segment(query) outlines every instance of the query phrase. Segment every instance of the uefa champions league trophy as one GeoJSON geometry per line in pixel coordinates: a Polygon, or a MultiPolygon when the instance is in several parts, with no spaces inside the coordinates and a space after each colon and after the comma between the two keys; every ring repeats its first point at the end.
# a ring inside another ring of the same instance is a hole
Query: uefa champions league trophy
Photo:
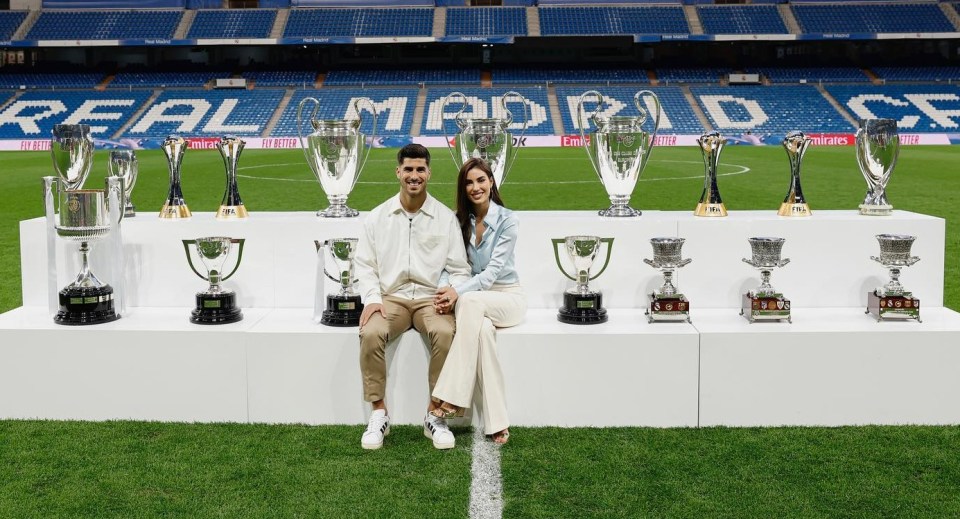
{"type": "Polygon", "coordinates": [[[886,188],[897,161],[899,149],[899,138],[896,119],[860,119],[855,138],[856,155],[858,164],[868,186],[867,194],[859,209],[861,215],[884,216],[892,214],[893,206],[887,201],[886,188]]]}
{"type": "MultiPolygon", "coordinates": [[[[354,263],[358,242],[358,238],[337,238],[324,241],[314,241],[319,256],[318,281],[317,291],[322,291],[321,274],[340,284],[340,290],[338,294],[326,294],[326,308],[322,313],[320,321],[323,325],[343,327],[359,326],[359,320],[364,306],[361,302],[361,298],[353,289],[356,282],[354,275],[354,263]],[[332,260],[338,275],[333,277],[327,269],[324,254],[324,248],[328,257],[332,260]]],[[[315,313],[319,310],[319,303],[315,313]]]]}
{"type": "Polygon", "coordinates": [[[781,252],[785,239],[777,237],[755,237],[748,239],[752,250],[752,259],[743,258],[744,262],[758,269],[761,273],[761,284],[756,290],[750,291],[743,295],[741,314],[751,323],[762,320],[787,321],[791,323],[790,302],[769,283],[772,270],[784,266],[789,263],[790,259],[781,259],[781,252]]]}
{"type": "Polygon", "coordinates": [[[725,144],[725,139],[718,131],[701,135],[697,140],[703,158],[705,169],[704,189],[694,212],[695,216],[708,217],[727,217],[727,210],[721,198],[717,182],[717,172],[720,155],[725,144]]]}
{"type": "Polygon", "coordinates": [[[689,302],[685,296],[677,291],[672,282],[674,271],[690,263],[691,259],[681,259],[681,249],[685,241],[684,238],[663,237],[650,239],[654,255],[654,260],[642,259],[645,263],[661,271],[664,280],[663,285],[649,296],[650,304],[645,313],[650,323],[657,321],[685,321],[690,322],[689,307],[689,302]]]}
{"type": "Polygon", "coordinates": [[[119,227],[124,211],[124,183],[121,177],[107,176],[104,190],[81,189],[90,172],[93,162],[94,144],[88,125],[56,124],[53,129],[51,148],[53,164],[59,177],[43,177],[45,208],[48,232],[48,269],[55,274],[57,266],[55,236],[78,243],[81,257],[81,268],[74,281],[58,293],[58,310],[54,318],[55,323],[65,325],[88,325],[114,321],[120,317],[113,287],[100,281],[90,268],[89,253],[93,244],[112,235],[114,246],[110,254],[114,263],[121,267],[112,269],[114,275],[122,276],[122,250],[119,239],[119,227]]]}
{"type": "Polygon", "coordinates": [[[871,256],[871,259],[888,268],[890,280],[887,284],[867,293],[868,300],[866,313],[873,314],[877,321],[886,320],[899,320],[914,319],[920,322],[919,300],[910,292],[905,290],[899,281],[900,272],[901,268],[911,266],[919,261],[919,257],[911,256],[911,247],[917,237],[908,235],[881,234],[876,236],[879,243],[881,253],[879,257],[871,256]]]}
{"type": "Polygon", "coordinates": [[[588,283],[602,274],[608,266],[612,249],[613,238],[602,238],[594,236],[568,236],[562,239],[552,239],[557,264],[563,274],[568,278],[576,282],[576,286],[564,292],[564,306],[559,310],[558,317],[559,321],[570,324],[594,324],[608,321],[607,310],[602,307],[602,294],[589,288],[588,283]],[[590,271],[600,249],[601,242],[606,244],[606,259],[601,270],[591,277],[590,271]],[[565,248],[575,270],[575,275],[568,274],[560,260],[559,249],[561,245],[565,248]]]}
{"type": "Polygon", "coordinates": [[[803,156],[813,140],[800,131],[793,131],[788,133],[782,141],[782,145],[785,150],[789,160],[791,176],[790,188],[779,209],[778,215],[790,217],[796,216],[801,217],[810,216],[812,212],[803,194],[800,181],[800,171],[803,156]]]}
{"type": "Polygon", "coordinates": [[[196,307],[191,313],[190,321],[195,324],[225,324],[239,321],[243,318],[241,310],[236,303],[236,293],[221,286],[221,282],[226,281],[236,272],[240,264],[245,240],[226,237],[205,237],[192,240],[182,240],[189,265],[196,275],[210,283],[207,289],[196,294],[196,307]],[[238,245],[237,258],[235,265],[229,274],[223,276],[223,269],[234,244],[238,245]],[[194,265],[191,244],[200,259],[206,274],[201,274],[194,265]]]}
{"type": "Polygon", "coordinates": [[[369,98],[359,98],[354,101],[353,107],[358,119],[337,119],[321,120],[316,118],[320,107],[320,102],[315,98],[307,97],[300,102],[297,112],[297,126],[300,142],[307,162],[320,184],[330,203],[329,208],[317,212],[318,217],[340,218],[358,216],[359,212],[346,205],[348,197],[355,185],[369,155],[371,148],[366,145],[365,137],[360,131],[363,121],[360,105],[361,100],[368,105],[373,115],[373,122],[371,139],[376,139],[377,119],[376,107],[369,98]],[[302,113],[305,105],[310,102],[314,104],[309,120],[314,131],[305,138],[302,131],[302,113]],[[363,154],[363,162],[359,161],[363,154]],[[366,146],[366,153],[362,152],[366,146]]]}
{"type": "Polygon", "coordinates": [[[639,112],[639,116],[600,116],[605,104],[604,96],[598,91],[592,90],[582,94],[578,100],[577,113],[583,146],[609,197],[612,206],[599,212],[599,216],[614,217],[631,217],[640,216],[642,212],[629,206],[632,193],[648,161],[660,123],[661,105],[658,96],[650,90],[638,91],[634,96],[634,104],[639,112]],[[596,127],[588,142],[585,133],[584,100],[594,96],[597,100],[596,109],[587,117],[596,127]],[[642,96],[647,96],[652,100],[656,114],[652,121],[652,131],[645,131],[644,124],[649,118],[648,110],[643,107],[642,96]]]}
{"type": "Polygon", "coordinates": [[[226,174],[226,188],[222,202],[216,214],[215,218],[219,220],[227,220],[244,219],[248,217],[248,213],[240,197],[237,181],[237,169],[239,157],[245,146],[245,141],[235,136],[222,136],[216,147],[220,153],[224,163],[226,174]]]}
{"type": "Polygon", "coordinates": [[[166,201],[158,214],[161,219],[186,219],[191,218],[192,214],[183,197],[181,186],[181,161],[189,143],[182,137],[173,135],[167,137],[161,145],[163,151],[167,159],[169,176],[169,187],[166,201]]]}
{"type": "Polygon", "coordinates": [[[458,168],[470,158],[480,158],[489,165],[493,173],[495,186],[502,187],[506,177],[516,160],[519,146],[513,146],[513,136],[508,130],[513,123],[514,115],[507,107],[507,99],[518,99],[522,104],[524,112],[524,122],[518,139],[522,139],[529,123],[528,101],[519,93],[509,90],[500,99],[503,117],[478,118],[465,116],[464,112],[468,105],[467,96],[460,92],[452,92],[444,98],[441,104],[441,113],[453,98],[460,98],[463,104],[455,116],[455,121],[459,130],[454,139],[458,153],[454,152],[450,137],[445,133],[448,148],[454,161],[458,168]]]}
{"type": "Polygon", "coordinates": [[[138,176],[138,163],[134,150],[112,150],[109,157],[108,168],[108,174],[122,179],[124,187],[124,199],[126,200],[124,210],[124,217],[128,218],[136,216],[135,207],[132,203],[132,192],[138,176]]]}

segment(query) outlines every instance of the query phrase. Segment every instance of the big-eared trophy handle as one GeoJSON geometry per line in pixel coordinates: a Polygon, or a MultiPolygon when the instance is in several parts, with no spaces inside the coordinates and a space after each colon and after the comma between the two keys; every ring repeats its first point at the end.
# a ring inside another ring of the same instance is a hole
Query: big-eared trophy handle
{"type": "Polygon", "coordinates": [[[351,191],[352,191],[359,178],[360,174],[368,159],[373,146],[373,141],[375,140],[377,132],[378,116],[375,105],[372,100],[367,97],[365,97],[354,100],[354,108],[358,117],[358,132],[359,134],[362,124],[363,118],[359,107],[360,101],[366,101],[370,108],[373,118],[373,125],[371,135],[371,144],[367,146],[365,142],[359,143],[367,147],[366,152],[362,161],[358,168],[357,173],[351,186],[351,191]]]}
{"type": "Polygon", "coordinates": [[[451,98],[458,96],[462,99],[462,103],[461,107],[454,117],[455,122],[460,130],[463,131],[463,125],[461,117],[467,106],[467,100],[466,95],[458,91],[453,91],[443,98],[440,108],[441,116],[441,129],[443,132],[447,146],[456,167],[459,169],[462,165],[461,161],[457,159],[451,140],[446,130],[446,125],[443,116],[446,107],[449,103],[451,98]]]}
{"type": "Polygon", "coordinates": [[[662,110],[661,103],[657,94],[650,90],[642,90],[635,93],[634,100],[635,105],[643,118],[641,126],[649,116],[647,109],[643,107],[642,98],[644,94],[648,94],[654,101],[656,109],[656,115],[653,122],[653,131],[643,156],[643,160],[642,164],[646,165],[650,154],[652,151],[657,133],[659,128],[662,110]]]}
{"type": "Polygon", "coordinates": [[[595,90],[590,90],[582,94],[578,100],[577,111],[577,123],[579,127],[581,136],[581,143],[584,148],[593,167],[598,176],[603,181],[600,171],[599,165],[590,150],[590,146],[585,135],[585,126],[583,106],[584,100],[589,96],[595,96],[597,99],[597,106],[587,119],[595,121],[595,117],[601,110],[604,103],[604,99],[602,94],[595,90]]]}
{"type": "MultiPolygon", "coordinates": [[[[507,107],[507,97],[518,97],[521,101],[523,107],[524,117],[524,121],[518,141],[518,143],[522,141],[529,124],[530,118],[529,114],[528,101],[522,94],[514,91],[507,91],[501,98],[501,105],[508,118],[504,128],[505,132],[513,121],[513,113],[507,107]]],[[[510,158],[504,169],[504,176],[501,182],[504,182],[508,172],[510,172],[516,160],[520,146],[513,146],[513,150],[510,158]]]]}
{"type": "Polygon", "coordinates": [[[307,151],[308,149],[304,141],[302,130],[302,112],[305,104],[310,101],[314,102],[314,107],[310,115],[310,119],[311,123],[315,120],[320,107],[320,103],[319,100],[313,97],[306,97],[298,104],[297,115],[297,125],[298,135],[302,150],[308,165],[312,167],[312,163],[307,151]]]}

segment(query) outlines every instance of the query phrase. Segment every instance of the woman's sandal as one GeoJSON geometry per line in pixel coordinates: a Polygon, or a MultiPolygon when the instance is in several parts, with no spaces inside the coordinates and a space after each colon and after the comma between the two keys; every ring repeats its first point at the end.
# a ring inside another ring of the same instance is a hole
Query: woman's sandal
{"type": "Polygon", "coordinates": [[[448,407],[452,405],[445,402],[443,402],[429,413],[438,418],[451,419],[463,416],[463,410],[455,406],[448,407]]]}
{"type": "Polygon", "coordinates": [[[491,440],[495,443],[500,445],[504,445],[508,443],[510,434],[509,429],[505,429],[490,436],[491,440]]]}

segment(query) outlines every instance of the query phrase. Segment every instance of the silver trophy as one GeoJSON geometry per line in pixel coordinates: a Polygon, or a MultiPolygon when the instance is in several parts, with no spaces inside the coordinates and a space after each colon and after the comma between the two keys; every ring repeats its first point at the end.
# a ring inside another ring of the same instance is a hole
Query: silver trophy
{"type": "Polygon", "coordinates": [[[578,235],[552,240],[557,266],[566,277],[576,282],[576,286],[564,292],[564,305],[559,311],[557,320],[571,324],[593,324],[607,321],[607,310],[602,307],[602,293],[589,289],[589,282],[602,274],[609,264],[611,255],[613,238],[604,238],[578,235]],[[594,275],[589,274],[603,242],[607,245],[604,266],[594,275]],[[559,250],[561,246],[565,249],[574,267],[574,276],[567,272],[560,260],[559,250]]]}
{"type": "Polygon", "coordinates": [[[192,214],[184,199],[181,186],[181,161],[189,143],[183,138],[178,136],[168,136],[160,146],[167,159],[169,178],[169,185],[167,198],[158,216],[163,219],[183,219],[190,218],[192,214]]]}
{"type": "Polygon", "coordinates": [[[136,216],[135,208],[132,202],[132,192],[138,176],[138,162],[134,150],[112,150],[109,157],[108,168],[109,175],[123,179],[124,188],[124,197],[126,201],[124,209],[124,217],[132,217],[136,216]]]}
{"type": "Polygon", "coordinates": [[[790,259],[781,259],[781,251],[786,239],[777,237],[755,237],[748,239],[752,250],[752,259],[743,258],[744,262],[759,270],[761,274],[761,284],[757,289],[744,293],[741,314],[751,322],[762,320],[786,320],[791,323],[790,302],[769,283],[772,270],[789,264],[790,259]]]}
{"type": "Polygon", "coordinates": [[[600,92],[592,90],[582,94],[578,102],[577,113],[583,146],[609,197],[612,206],[599,212],[599,216],[616,217],[638,217],[642,212],[629,206],[632,193],[648,161],[660,123],[661,105],[658,96],[650,90],[639,91],[634,96],[634,103],[639,112],[640,116],[599,116],[605,105],[604,98],[600,92]],[[596,127],[589,140],[585,136],[586,121],[583,107],[585,99],[594,96],[597,100],[597,106],[588,118],[596,127]],[[655,110],[655,116],[652,121],[652,131],[645,130],[644,125],[650,116],[641,99],[645,96],[652,100],[655,110]]]}
{"type": "Polygon", "coordinates": [[[362,100],[368,105],[373,115],[373,122],[371,139],[375,139],[377,124],[376,108],[370,99],[362,98],[355,100],[353,107],[358,119],[338,120],[320,120],[316,118],[321,103],[315,98],[307,97],[300,102],[297,112],[297,126],[300,142],[307,162],[328,198],[330,205],[327,209],[318,212],[316,216],[334,218],[358,216],[359,212],[346,205],[348,197],[355,185],[369,155],[370,147],[366,145],[365,136],[359,132],[363,121],[360,106],[362,100]],[[308,119],[314,131],[305,138],[302,131],[302,113],[305,105],[310,102],[315,103],[308,119]],[[362,152],[366,146],[366,153],[362,152]]]}
{"type": "Polygon", "coordinates": [[[507,107],[508,99],[521,101],[524,112],[524,122],[519,136],[521,140],[529,123],[528,100],[518,92],[510,91],[501,96],[500,101],[504,117],[478,118],[463,116],[468,104],[466,95],[460,92],[452,92],[444,98],[441,104],[441,111],[456,97],[462,101],[461,107],[454,117],[459,130],[454,139],[458,153],[455,153],[449,136],[445,135],[449,151],[458,168],[470,158],[481,158],[490,166],[493,173],[495,185],[502,186],[516,159],[519,147],[513,147],[513,137],[508,131],[514,120],[513,114],[507,107]]]}
{"type": "Polygon", "coordinates": [[[678,291],[672,282],[674,271],[690,263],[691,259],[682,259],[681,251],[685,238],[662,237],[650,239],[653,250],[654,260],[642,259],[645,263],[661,271],[664,281],[662,286],[650,295],[649,300],[650,304],[645,313],[649,322],[660,321],[685,321],[690,322],[689,309],[689,302],[685,296],[678,291]]]}
{"type": "Polygon", "coordinates": [[[790,217],[795,216],[808,216],[812,215],[809,205],[804,197],[800,181],[800,170],[803,157],[813,140],[800,131],[792,131],[787,134],[781,143],[788,157],[790,166],[791,180],[789,190],[778,211],[778,215],[790,217]]]}
{"type": "Polygon", "coordinates": [[[911,247],[917,237],[909,235],[881,234],[876,236],[880,247],[880,257],[871,256],[871,259],[888,268],[890,280],[887,284],[868,293],[868,301],[866,313],[873,314],[878,321],[885,320],[895,320],[914,319],[920,322],[919,307],[919,300],[910,292],[905,290],[899,281],[901,268],[911,266],[921,259],[911,255],[911,247]]]}
{"type": "Polygon", "coordinates": [[[892,214],[893,207],[886,198],[886,188],[897,161],[900,143],[896,121],[892,119],[861,119],[856,134],[855,143],[857,162],[868,186],[866,197],[859,207],[860,215],[883,216],[892,214]]]}
{"type": "Polygon", "coordinates": [[[719,132],[712,132],[700,136],[697,140],[703,158],[705,170],[704,177],[704,188],[694,212],[695,216],[708,217],[727,217],[727,211],[720,194],[717,181],[717,175],[720,154],[726,143],[725,139],[719,132]]]}
{"type": "MultiPolygon", "coordinates": [[[[58,292],[58,308],[54,319],[57,324],[72,325],[87,325],[113,321],[120,317],[115,300],[114,288],[102,282],[91,270],[89,256],[92,245],[112,235],[117,238],[124,205],[124,182],[120,177],[108,176],[104,190],[81,189],[92,168],[94,145],[88,125],[56,124],[53,129],[51,154],[58,177],[43,177],[46,216],[48,224],[48,266],[52,273],[56,271],[55,235],[78,244],[81,257],[81,268],[74,281],[58,292]]],[[[111,256],[122,265],[119,241],[115,238],[111,256]]]]}
{"type": "Polygon", "coordinates": [[[245,141],[235,136],[223,136],[217,144],[217,148],[220,153],[224,163],[226,175],[226,187],[222,202],[214,218],[221,220],[243,219],[248,217],[248,213],[240,197],[237,181],[237,169],[239,157],[245,146],[245,141]]]}
{"type": "Polygon", "coordinates": [[[197,324],[226,324],[242,320],[242,313],[236,302],[236,293],[222,287],[221,283],[234,275],[240,265],[245,240],[227,237],[203,237],[193,240],[182,240],[189,265],[196,275],[209,282],[208,288],[196,294],[196,308],[191,312],[190,322],[197,324]],[[236,263],[229,274],[223,275],[225,265],[235,243],[238,247],[236,263]],[[194,252],[190,250],[192,245],[204,268],[204,273],[199,272],[193,262],[194,252]]]}
{"type": "Polygon", "coordinates": [[[321,254],[322,273],[332,280],[340,284],[340,291],[336,294],[327,294],[326,299],[326,310],[322,311],[321,323],[330,326],[358,326],[363,307],[360,296],[353,289],[356,282],[354,271],[354,263],[358,242],[358,238],[337,238],[324,241],[314,241],[318,254],[321,254]],[[335,268],[336,276],[332,275],[326,267],[326,258],[331,259],[335,268]],[[326,249],[326,256],[322,255],[326,249]]]}

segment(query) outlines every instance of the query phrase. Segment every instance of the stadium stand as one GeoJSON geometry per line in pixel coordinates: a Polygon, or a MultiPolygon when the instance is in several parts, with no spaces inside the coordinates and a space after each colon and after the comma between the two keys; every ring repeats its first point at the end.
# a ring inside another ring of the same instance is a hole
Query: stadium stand
{"type": "Polygon", "coordinates": [[[27,11],[0,11],[0,40],[10,40],[16,31],[27,16],[27,11]]]}
{"type": "Polygon", "coordinates": [[[864,74],[861,69],[850,67],[812,67],[808,68],[790,67],[759,67],[747,69],[747,72],[758,72],[774,83],[825,82],[869,82],[870,78],[864,74]]]}
{"type": "Polygon", "coordinates": [[[783,86],[691,87],[692,93],[715,129],[724,134],[735,135],[747,130],[761,134],[783,135],[792,130],[827,132],[851,132],[853,126],[838,113],[814,86],[798,86],[783,86]]]}
{"type": "MultiPolygon", "coordinates": [[[[654,87],[649,89],[656,93],[662,103],[660,134],[699,134],[703,132],[703,127],[684,96],[682,89],[678,87],[654,87]]],[[[598,87],[597,90],[605,97],[609,115],[620,115],[635,116],[639,113],[634,104],[634,95],[640,89],[627,87],[598,87]]],[[[563,126],[565,134],[579,134],[579,127],[574,124],[580,96],[590,88],[560,87],[556,89],[557,99],[563,119],[563,126]]],[[[584,109],[587,115],[596,108],[595,98],[584,99],[584,109]]]]}
{"type": "Polygon", "coordinates": [[[804,33],[882,33],[955,32],[955,29],[935,2],[928,3],[858,3],[850,5],[833,3],[829,4],[791,4],[792,11],[804,33]]]}
{"type": "Polygon", "coordinates": [[[480,85],[480,69],[465,69],[447,68],[445,69],[413,69],[391,70],[340,70],[330,71],[326,76],[324,84],[329,86],[392,85],[447,84],[480,85]]]}
{"type": "Polygon", "coordinates": [[[244,71],[241,76],[254,81],[256,87],[285,86],[291,86],[305,88],[312,88],[317,76],[317,71],[244,71]]]}
{"type": "Polygon", "coordinates": [[[230,77],[231,73],[226,71],[218,71],[212,70],[201,72],[124,72],[118,73],[108,87],[113,88],[127,88],[132,87],[136,88],[159,87],[202,87],[208,82],[216,78],[230,77]]]}
{"type": "MultiPolygon", "coordinates": [[[[386,88],[368,89],[327,88],[316,90],[299,90],[295,92],[273,131],[271,136],[294,136],[298,134],[296,116],[299,104],[307,97],[316,98],[320,103],[317,119],[353,119],[354,113],[352,99],[366,97],[374,103],[377,109],[377,135],[384,136],[409,135],[411,131],[418,92],[416,88],[386,88]]],[[[366,135],[371,135],[372,125],[372,118],[365,112],[361,131],[366,135]]],[[[304,107],[304,120],[313,108],[312,103],[304,107]]],[[[313,131],[305,120],[303,130],[305,135],[313,131]]],[[[361,103],[361,110],[366,112],[365,105],[361,103]]]]}
{"type": "Polygon", "coordinates": [[[879,77],[887,81],[956,81],[960,80],[960,67],[954,66],[944,66],[942,67],[873,67],[871,70],[879,77]]]}
{"type": "Polygon", "coordinates": [[[688,24],[681,6],[621,7],[610,7],[579,6],[575,7],[539,7],[541,34],[545,36],[558,35],[674,34],[689,34],[688,24]]]}
{"type": "Polygon", "coordinates": [[[447,9],[446,36],[511,36],[527,34],[527,18],[525,8],[519,7],[451,7],[447,9]]]}
{"type": "Polygon", "coordinates": [[[646,70],[642,69],[526,69],[509,69],[493,70],[492,75],[493,84],[533,84],[544,83],[569,84],[573,83],[579,84],[635,83],[640,84],[649,82],[646,70]]]}
{"type": "Polygon", "coordinates": [[[960,126],[960,88],[953,85],[886,85],[882,86],[866,85],[861,86],[839,85],[825,88],[854,118],[889,118],[897,120],[899,130],[912,133],[937,132],[957,132],[960,126]]]}
{"type": "Polygon", "coordinates": [[[701,5],[696,8],[705,34],[780,34],[789,32],[781,17],[775,5],[701,5]]]}
{"type": "Polygon", "coordinates": [[[0,73],[0,89],[18,89],[22,87],[28,89],[93,88],[102,80],[104,74],[96,73],[0,73]]]}
{"type": "Polygon", "coordinates": [[[189,38],[265,38],[269,36],[277,14],[277,10],[251,9],[237,9],[233,10],[198,10],[187,36],[189,38]]]}
{"type": "Polygon", "coordinates": [[[284,33],[284,37],[381,37],[404,36],[432,36],[433,24],[433,9],[425,8],[368,8],[364,9],[344,8],[313,8],[309,9],[292,9],[284,33]]]}
{"type": "Polygon", "coordinates": [[[171,134],[206,136],[216,136],[227,134],[242,136],[259,136],[264,130],[284,94],[284,90],[274,89],[251,90],[208,91],[202,90],[169,90],[162,93],[131,127],[124,134],[128,137],[161,137],[171,134]]]}
{"type": "Polygon", "coordinates": [[[172,38],[184,12],[183,10],[146,10],[56,11],[43,10],[25,39],[32,40],[80,40],[172,38]]]}
{"type": "Polygon", "coordinates": [[[718,84],[722,78],[733,71],[728,68],[657,68],[655,71],[656,78],[662,83],[707,83],[718,84]]]}
{"type": "Polygon", "coordinates": [[[109,138],[123,126],[150,96],[150,91],[112,92],[78,91],[67,91],[45,92],[34,91],[25,93],[0,112],[0,138],[11,139],[39,139],[49,138],[54,124],[65,123],[75,124],[79,123],[90,124],[92,133],[95,137],[103,139],[109,138]]]}
{"type": "MultiPolygon", "coordinates": [[[[429,89],[427,93],[427,102],[421,135],[453,135],[457,130],[456,123],[453,119],[454,114],[460,109],[461,101],[453,101],[447,107],[442,106],[444,98],[453,91],[459,91],[468,97],[471,101],[464,114],[468,116],[472,113],[476,118],[503,117],[500,99],[509,89],[518,92],[531,102],[528,108],[530,121],[525,135],[554,135],[553,123],[550,113],[546,88],[525,87],[513,89],[499,88],[429,89]]],[[[514,123],[510,127],[511,131],[519,132],[524,122],[523,108],[520,101],[508,99],[507,107],[513,114],[514,123]]]]}

